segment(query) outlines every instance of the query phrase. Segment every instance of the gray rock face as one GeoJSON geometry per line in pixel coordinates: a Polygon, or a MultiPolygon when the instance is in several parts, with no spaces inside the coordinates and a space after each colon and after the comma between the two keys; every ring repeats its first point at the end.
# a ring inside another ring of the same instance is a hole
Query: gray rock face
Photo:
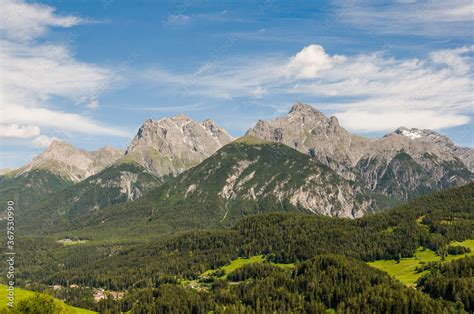
{"type": "Polygon", "coordinates": [[[123,156],[124,151],[120,149],[111,147],[104,147],[94,151],[87,151],[76,148],[69,144],[62,141],[53,141],[48,148],[35,158],[32,162],[14,172],[17,174],[22,174],[35,169],[47,170],[66,179],[75,182],[81,181],[88,177],[97,173],[114,163],[123,156]]]}
{"type": "Polygon", "coordinates": [[[418,129],[414,128],[410,129],[402,127],[394,131],[394,134],[399,134],[407,136],[413,139],[418,139],[430,142],[436,146],[442,151],[449,152],[449,154],[456,157],[463,162],[466,167],[472,172],[474,172],[474,150],[470,148],[464,147],[460,147],[454,144],[448,137],[431,130],[427,129],[418,129]]]}
{"type": "Polygon", "coordinates": [[[259,121],[246,133],[267,140],[280,142],[304,153],[308,153],[347,179],[359,181],[367,185],[370,189],[402,200],[437,189],[465,184],[474,180],[472,169],[474,150],[456,146],[446,137],[430,130],[424,130],[400,128],[380,139],[370,139],[351,134],[340,126],[335,116],[329,118],[309,105],[297,103],[292,108],[287,116],[268,121],[259,121]]]}
{"type": "Polygon", "coordinates": [[[137,134],[128,147],[125,156],[125,160],[132,160],[137,162],[150,172],[158,176],[176,175],[191,167],[195,166],[218,150],[224,145],[229,143],[234,139],[224,129],[220,127],[211,120],[206,120],[201,123],[195,121],[183,115],[170,118],[165,118],[158,120],[146,120],[139,130],[137,134]]]}
{"type": "Polygon", "coordinates": [[[372,193],[343,178],[311,157],[300,153],[284,145],[261,140],[250,136],[245,136],[224,147],[200,164],[179,176],[171,185],[161,192],[160,198],[169,204],[162,207],[176,208],[172,203],[176,200],[184,200],[179,206],[191,208],[205,208],[213,213],[207,215],[223,223],[231,223],[248,214],[271,210],[300,210],[307,213],[350,218],[359,217],[384,205],[374,198],[372,193]]]}
{"type": "Polygon", "coordinates": [[[312,107],[301,103],[296,103],[291,109],[288,116],[269,121],[259,120],[254,127],[248,130],[246,134],[258,137],[265,140],[280,142],[285,144],[303,153],[308,153],[316,157],[319,161],[335,170],[344,178],[353,180],[357,177],[353,167],[367,150],[372,141],[368,139],[349,133],[339,125],[337,118],[333,116],[329,118],[312,107]]]}

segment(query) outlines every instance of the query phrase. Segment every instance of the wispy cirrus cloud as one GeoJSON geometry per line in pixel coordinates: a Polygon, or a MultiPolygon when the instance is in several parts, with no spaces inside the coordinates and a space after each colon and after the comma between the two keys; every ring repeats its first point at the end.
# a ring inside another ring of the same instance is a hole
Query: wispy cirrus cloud
{"type": "Polygon", "coordinates": [[[469,123],[473,105],[472,92],[473,80],[471,66],[473,46],[435,51],[422,58],[395,58],[382,52],[353,55],[330,55],[319,45],[310,45],[291,56],[247,58],[224,58],[203,71],[187,74],[174,73],[160,68],[151,69],[144,74],[145,79],[158,86],[162,86],[177,93],[184,93],[183,86],[188,94],[217,99],[252,100],[256,104],[280,97],[284,99],[323,99],[324,104],[318,105],[336,114],[345,126],[356,131],[389,131],[401,126],[439,129],[457,126],[469,123]],[[187,83],[192,76],[192,84],[187,83]]]}
{"type": "Polygon", "coordinates": [[[0,124],[0,137],[3,138],[30,138],[35,137],[40,135],[40,129],[38,126],[32,125],[24,125],[12,124],[6,125],[0,124]]]}
{"type": "MultiPolygon", "coordinates": [[[[472,21],[474,17],[474,2],[470,0],[454,0],[446,1],[434,0],[412,1],[396,1],[389,3],[380,3],[379,1],[367,0],[361,1],[354,1],[354,5],[346,13],[340,22],[348,24],[371,32],[387,34],[404,34],[428,36],[447,36],[451,38],[455,36],[463,37],[468,36],[472,36],[472,21]]],[[[343,5],[344,1],[335,1],[336,4],[343,5]]]]}
{"type": "Polygon", "coordinates": [[[36,38],[45,34],[50,27],[70,27],[88,22],[80,17],[70,15],[62,16],[55,13],[55,9],[52,7],[35,3],[29,3],[19,0],[2,0],[2,9],[0,12],[0,30],[4,36],[16,41],[21,40],[30,40],[36,38]]]}
{"type": "Polygon", "coordinates": [[[0,83],[1,124],[0,137],[17,138],[37,137],[33,142],[35,146],[46,143],[46,135],[41,134],[49,128],[76,133],[97,134],[128,137],[127,133],[117,128],[107,126],[87,116],[77,113],[70,113],[67,109],[54,107],[52,99],[61,99],[72,105],[87,101],[84,105],[90,108],[97,107],[98,103],[95,97],[101,86],[110,86],[117,78],[112,69],[79,61],[74,57],[69,45],[74,36],[68,36],[66,42],[53,43],[36,40],[46,35],[48,30],[54,27],[67,28],[89,22],[79,17],[68,15],[58,15],[53,7],[16,0],[4,0],[2,6],[0,24],[0,62],[2,66],[2,75],[0,83]],[[92,100],[90,95],[95,95],[92,100]]]}

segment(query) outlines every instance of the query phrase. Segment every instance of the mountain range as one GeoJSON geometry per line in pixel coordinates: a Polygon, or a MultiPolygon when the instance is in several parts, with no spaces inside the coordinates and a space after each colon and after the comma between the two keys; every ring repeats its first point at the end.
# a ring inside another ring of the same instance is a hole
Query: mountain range
{"type": "MultiPolygon", "coordinates": [[[[352,134],[339,125],[337,118],[326,116],[310,106],[297,102],[287,115],[270,121],[259,121],[240,138],[235,139],[211,120],[199,122],[183,115],[144,122],[126,150],[107,147],[90,153],[57,140],[30,163],[0,176],[0,200],[15,200],[15,232],[18,240],[16,278],[19,287],[45,292],[72,305],[100,312],[258,313],[279,311],[313,313],[342,312],[381,312],[472,313],[471,302],[474,176],[471,166],[473,150],[456,146],[447,137],[430,130],[400,128],[381,138],[366,138],[352,134]]],[[[5,212],[0,220],[6,226],[5,212]]],[[[29,303],[40,304],[34,297],[29,303]]]]}
{"type": "Polygon", "coordinates": [[[155,206],[162,215],[180,206],[188,209],[196,215],[203,211],[214,224],[231,222],[242,216],[278,206],[283,208],[340,217],[357,217],[436,190],[458,186],[474,181],[473,167],[474,149],[457,147],[445,136],[430,130],[400,128],[380,138],[367,138],[352,134],[340,126],[336,116],[328,117],[311,106],[297,102],[287,115],[270,121],[259,120],[241,139],[235,139],[212,120],[197,122],[184,115],[156,120],[146,120],[125,151],[108,146],[89,153],[63,142],[55,141],[29,164],[0,176],[1,198],[15,200],[31,214],[31,222],[39,214],[66,217],[99,211],[105,207],[136,200],[148,192],[154,195],[155,206]]]}

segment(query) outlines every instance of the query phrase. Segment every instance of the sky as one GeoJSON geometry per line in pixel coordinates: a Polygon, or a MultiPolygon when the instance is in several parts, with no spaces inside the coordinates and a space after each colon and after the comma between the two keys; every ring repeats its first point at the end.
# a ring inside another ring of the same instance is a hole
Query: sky
{"type": "Polygon", "coordinates": [[[371,137],[383,136],[401,126],[433,129],[447,135],[458,145],[474,147],[473,75],[472,62],[474,47],[474,2],[470,0],[326,1],[199,1],[103,0],[47,1],[0,0],[0,168],[18,167],[28,162],[55,139],[63,140],[83,149],[93,150],[105,145],[125,148],[144,120],[184,114],[196,120],[213,119],[235,137],[240,136],[259,119],[272,119],[286,114],[296,101],[310,104],[327,115],[335,115],[342,126],[354,133],[371,137]]]}

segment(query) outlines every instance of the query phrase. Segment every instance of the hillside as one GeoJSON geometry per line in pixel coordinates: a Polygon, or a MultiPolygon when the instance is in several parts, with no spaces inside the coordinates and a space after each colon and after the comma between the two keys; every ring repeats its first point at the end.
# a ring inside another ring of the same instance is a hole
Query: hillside
{"type": "MultiPolygon", "coordinates": [[[[20,174],[16,174],[10,173],[0,176],[0,201],[5,204],[9,201],[14,201],[18,210],[27,210],[35,204],[49,195],[64,189],[73,185],[73,182],[46,170],[36,169],[20,174]]],[[[2,209],[2,216],[3,214],[5,209],[2,209]]]]}
{"type": "Polygon", "coordinates": [[[302,154],[281,144],[269,142],[263,142],[251,137],[245,137],[225,146],[205,161],[175,178],[170,178],[165,184],[151,191],[138,201],[94,212],[78,213],[60,225],[56,225],[54,231],[65,232],[76,237],[102,237],[108,234],[115,234],[114,230],[121,230],[120,235],[136,236],[151,233],[161,234],[183,229],[229,226],[242,217],[256,213],[272,211],[290,211],[341,217],[358,217],[389,205],[391,201],[384,196],[374,194],[351,182],[344,179],[309,155],[302,154]]]}
{"type": "MultiPolygon", "coordinates": [[[[367,303],[359,299],[351,299],[352,287],[359,286],[365,297],[385,300],[379,306],[402,307],[408,306],[404,300],[416,300],[417,306],[429,312],[438,307],[452,309],[459,305],[434,300],[410,288],[406,288],[384,273],[368,267],[365,263],[370,261],[413,257],[421,246],[440,255],[452,241],[474,240],[474,183],[460,188],[446,190],[420,198],[394,209],[354,219],[343,219],[293,212],[265,213],[244,217],[231,228],[221,229],[187,231],[147,241],[128,241],[114,242],[104,239],[68,246],[64,246],[47,238],[32,238],[21,241],[19,251],[24,262],[19,271],[19,279],[36,281],[39,285],[72,283],[116,291],[127,291],[127,297],[113,304],[121,304],[129,309],[134,300],[142,300],[140,306],[146,304],[163,310],[172,304],[183,306],[194,304],[200,309],[218,308],[223,305],[243,303],[251,312],[257,310],[258,305],[270,310],[272,305],[259,296],[267,290],[271,298],[281,294],[269,287],[280,287],[278,291],[284,291],[285,299],[278,299],[282,306],[293,308],[312,306],[311,302],[293,303],[291,299],[298,300],[309,294],[313,295],[316,308],[346,308],[357,309],[367,303]],[[263,256],[269,267],[247,266],[242,269],[223,266],[241,258],[251,258],[262,264],[262,259],[254,256],[263,256]],[[318,287],[328,289],[342,298],[328,300],[318,287]],[[288,270],[280,264],[295,264],[294,270],[288,270]],[[290,287],[297,287],[301,280],[308,280],[302,287],[295,290],[290,287]],[[232,271],[222,280],[222,269],[232,271]],[[323,285],[315,279],[328,275],[323,285]],[[152,293],[154,298],[141,299],[152,293]],[[228,303],[222,303],[223,293],[228,303]],[[343,277],[345,284],[338,282],[343,277]]],[[[99,302],[98,307],[107,305],[99,302]]]]}
{"type": "Polygon", "coordinates": [[[5,204],[9,199],[16,203],[18,209],[22,211],[28,211],[42,201],[49,198],[49,196],[75,184],[101,171],[115,162],[124,154],[122,150],[110,147],[104,147],[94,151],[87,151],[75,148],[71,145],[61,141],[53,141],[44,151],[33,159],[34,160],[22,167],[0,175],[0,201],[5,204]]]}
{"type": "MultiPolygon", "coordinates": [[[[54,299],[54,303],[60,308],[66,312],[63,314],[92,314],[96,312],[76,307],[71,306],[66,304],[62,301],[58,299],[54,299]]],[[[15,304],[23,302],[33,298],[39,294],[28,290],[17,288],[15,290],[15,304]]],[[[2,301],[0,304],[0,312],[5,313],[3,312],[10,313],[6,310],[8,305],[3,301],[7,299],[7,286],[0,284],[0,298],[2,301]]]]}
{"type": "Polygon", "coordinates": [[[83,181],[51,194],[45,199],[25,209],[17,218],[20,228],[31,231],[46,232],[56,229],[56,225],[68,221],[72,218],[82,214],[87,216],[104,208],[127,202],[131,202],[136,200],[148,191],[162,183],[162,180],[149,173],[142,167],[134,163],[119,163],[105,169],[97,174],[89,177],[83,181]]]}

